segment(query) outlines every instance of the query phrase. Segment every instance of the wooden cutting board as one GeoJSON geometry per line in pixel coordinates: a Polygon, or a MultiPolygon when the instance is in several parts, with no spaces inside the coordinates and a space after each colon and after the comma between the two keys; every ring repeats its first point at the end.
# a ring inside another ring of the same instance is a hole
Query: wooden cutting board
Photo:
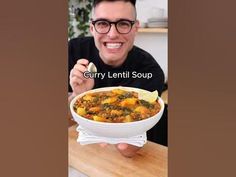
{"type": "Polygon", "coordinates": [[[78,134],[76,131],[76,125],[69,128],[69,142],[68,146],[69,150],[69,165],[87,175],[90,177],[167,177],[167,147],[154,143],[148,141],[142,149],[138,151],[137,155],[132,158],[127,158],[123,156],[117,151],[113,145],[103,148],[96,144],[85,145],[81,145],[76,141],[78,134]]]}

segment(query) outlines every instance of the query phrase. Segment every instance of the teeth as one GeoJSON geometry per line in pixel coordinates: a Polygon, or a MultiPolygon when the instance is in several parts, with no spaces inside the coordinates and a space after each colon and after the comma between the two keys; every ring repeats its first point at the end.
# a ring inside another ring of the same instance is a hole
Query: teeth
{"type": "Polygon", "coordinates": [[[106,47],[110,49],[116,49],[121,47],[121,43],[106,43],[106,47]]]}

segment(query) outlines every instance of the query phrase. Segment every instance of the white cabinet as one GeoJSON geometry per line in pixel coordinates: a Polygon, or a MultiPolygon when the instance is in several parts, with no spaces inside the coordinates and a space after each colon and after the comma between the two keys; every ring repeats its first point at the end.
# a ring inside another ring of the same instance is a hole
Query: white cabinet
{"type": "Polygon", "coordinates": [[[137,35],[135,41],[135,45],[145,50],[151,54],[156,60],[159,64],[163,70],[165,75],[165,80],[167,83],[168,77],[168,33],[166,28],[148,28],[146,29],[140,29],[140,31],[137,35]]]}

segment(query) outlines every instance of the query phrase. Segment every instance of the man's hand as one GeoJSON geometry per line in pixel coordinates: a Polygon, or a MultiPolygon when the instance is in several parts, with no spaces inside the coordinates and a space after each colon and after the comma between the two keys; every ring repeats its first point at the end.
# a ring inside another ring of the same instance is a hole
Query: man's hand
{"type": "Polygon", "coordinates": [[[69,75],[70,83],[71,87],[73,91],[73,94],[74,96],[84,92],[90,90],[94,87],[94,79],[88,79],[84,77],[83,73],[86,71],[87,71],[87,67],[89,63],[89,61],[85,59],[79,59],[70,72],[70,77],[69,75]]]}
{"type": "MultiPolygon", "coordinates": [[[[141,147],[134,146],[129,144],[124,143],[120,143],[115,145],[117,149],[123,156],[128,157],[129,157],[129,158],[134,156],[139,149],[141,149],[141,147]]],[[[100,143],[100,146],[103,147],[107,146],[109,144],[105,143],[100,143]]]]}
{"type": "Polygon", "coordinates": [[[126,157],[133,157],[140,148],[141,150],[141,148],[136,146],[124,143],[119,143],[121,144],[117,144],[116,147],[121,154],[126,157]]]}

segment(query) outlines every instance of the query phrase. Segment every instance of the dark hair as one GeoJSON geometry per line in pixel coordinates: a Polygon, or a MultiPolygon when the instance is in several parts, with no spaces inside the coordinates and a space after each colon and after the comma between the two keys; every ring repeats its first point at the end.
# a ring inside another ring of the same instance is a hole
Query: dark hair
{"type": "Polygon", "coordinates": [[[130,2],[135,8],[136,0],[94,0],[93,3],[93,7],[96,7],[100,2],[107,1],[111,1],[109,2],[115,1],[113,2],[118,1],[130,2]]]}

